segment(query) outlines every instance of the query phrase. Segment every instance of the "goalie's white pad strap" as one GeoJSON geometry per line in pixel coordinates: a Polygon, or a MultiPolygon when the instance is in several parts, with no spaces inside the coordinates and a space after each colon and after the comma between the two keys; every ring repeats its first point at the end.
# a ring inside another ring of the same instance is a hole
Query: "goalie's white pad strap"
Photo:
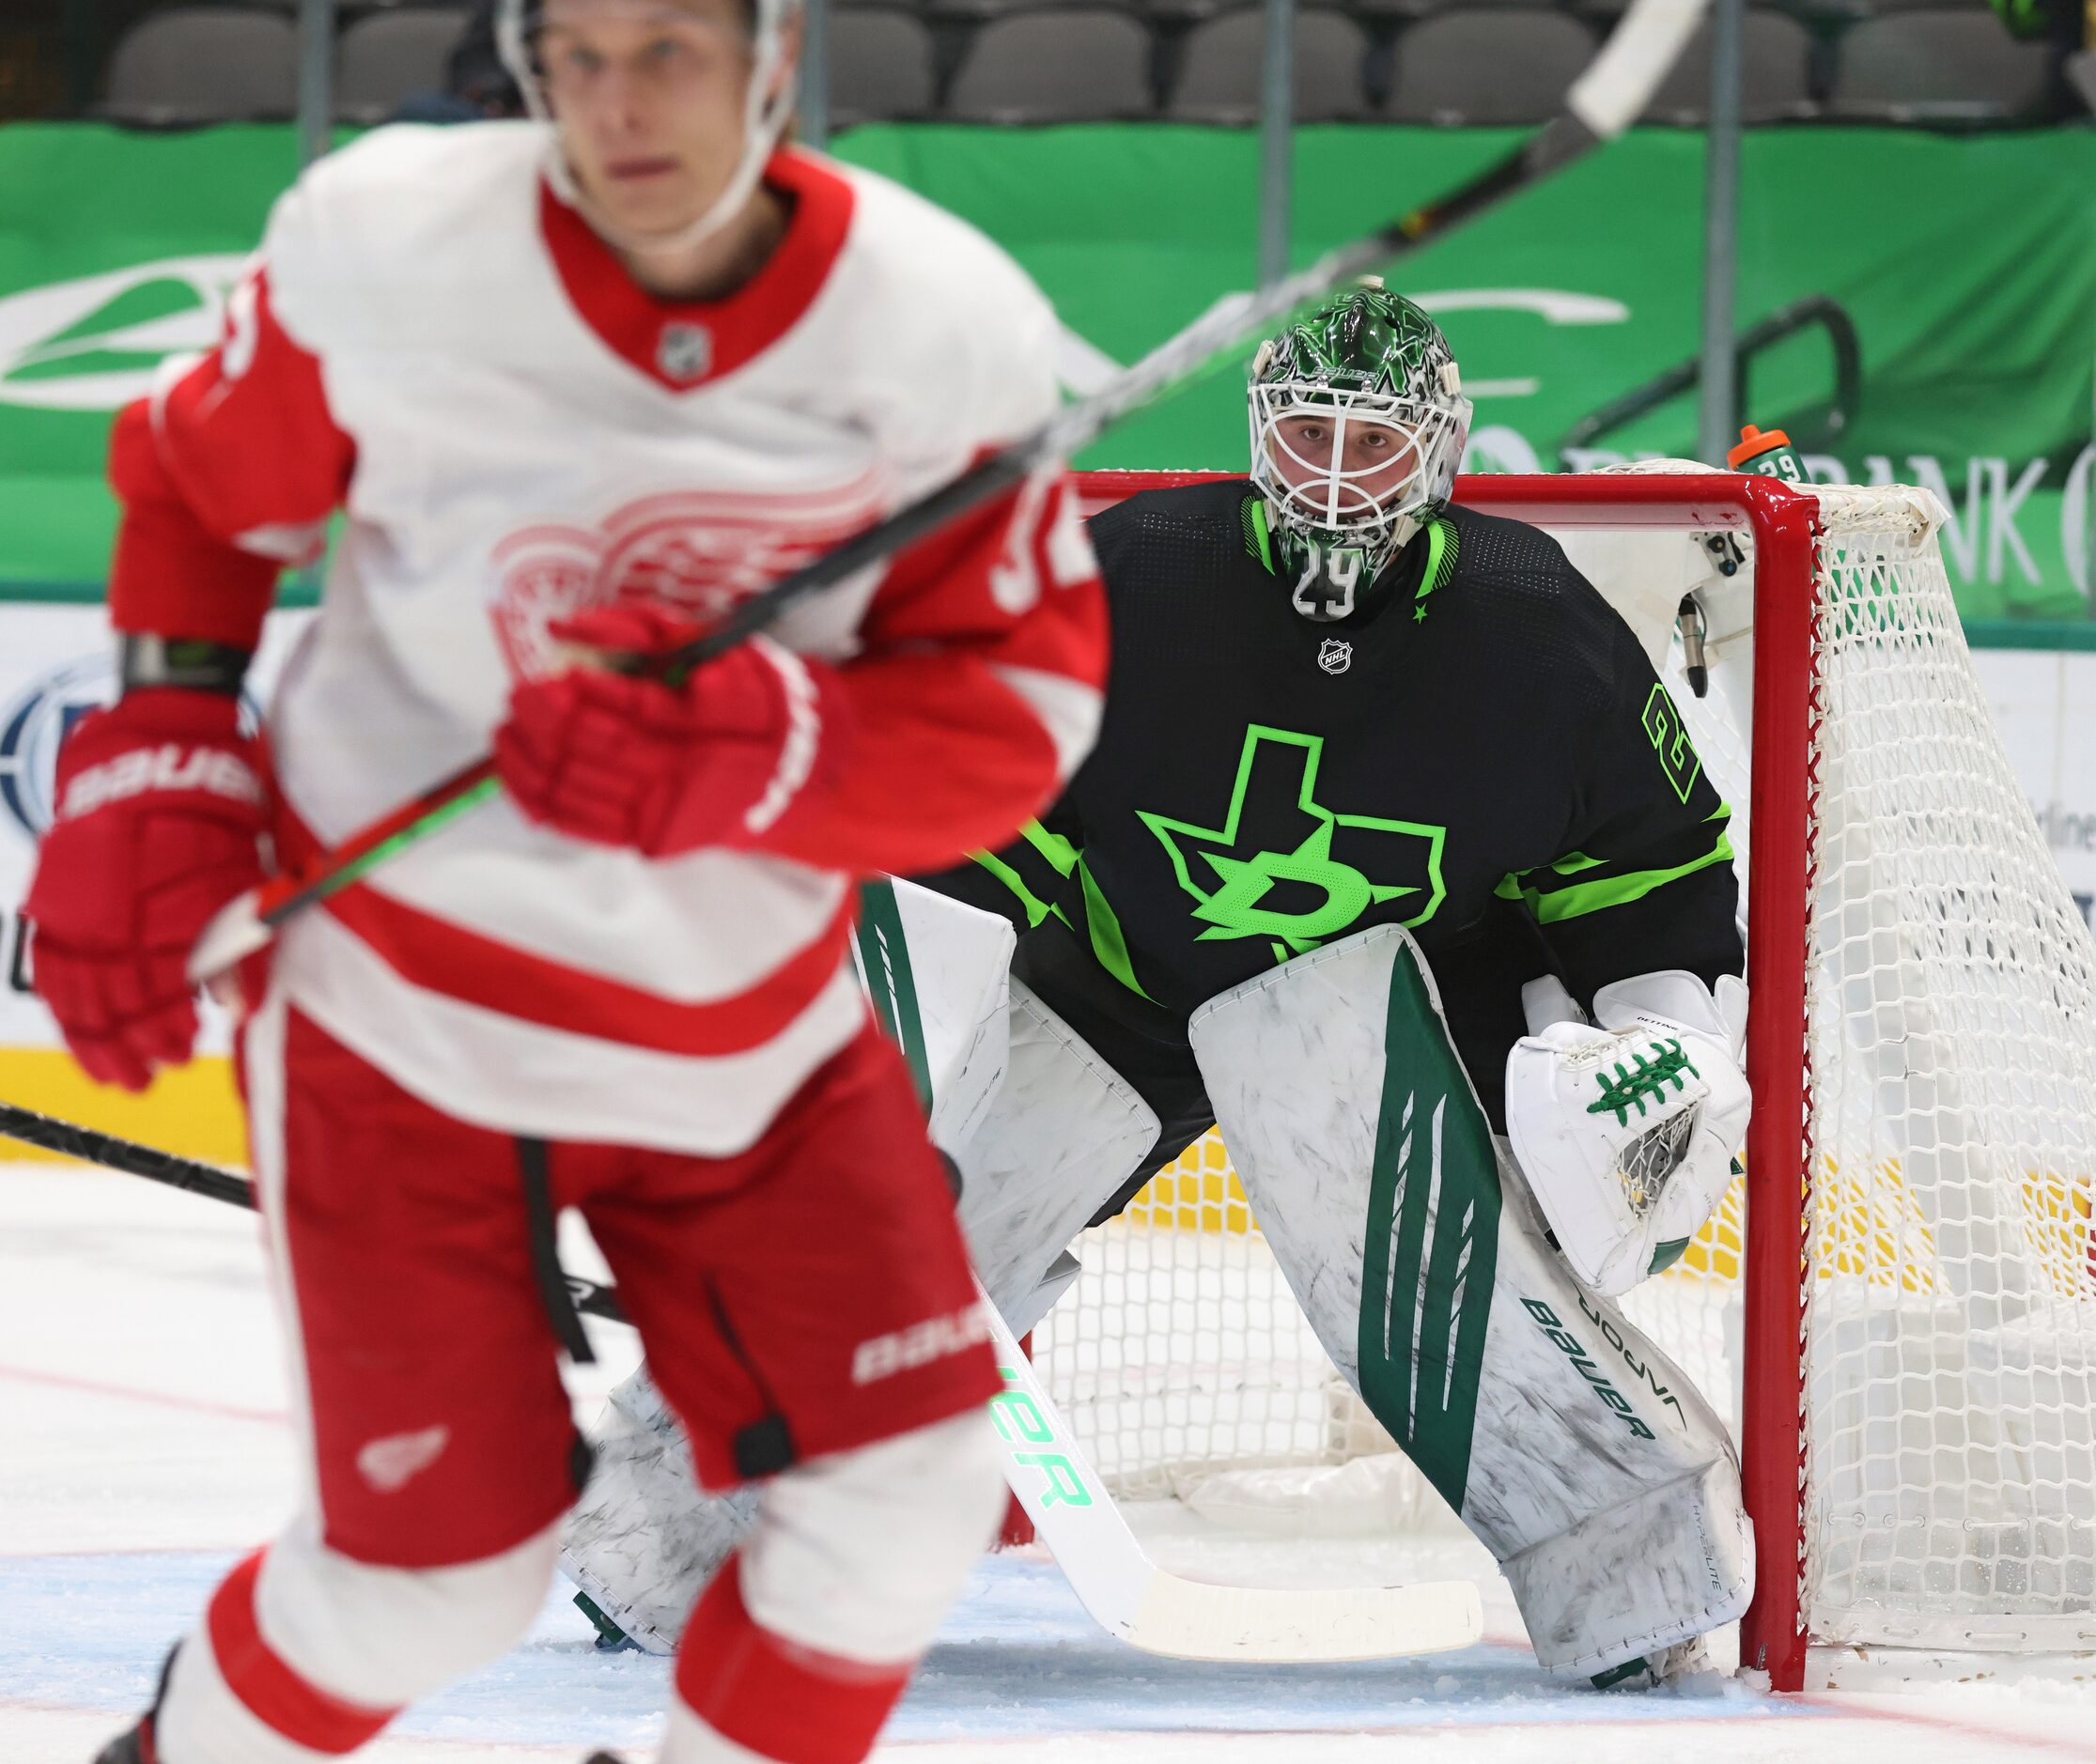
{"type": "Polygon", "coordinates": [[[1234,1163],[1273,1251],[1331,1359],[1511,1575],[1540,1661],[1553,1671],[1584,1675],[1735,1618],[1751,1597],[1752,1562],[1734,1456],[1721,1422],[1681,1373],[1604,1302],[1586,1297],[1542,1238],[1518,1183],[1502,1162],[1440,1018],[1439,1000],[1414,941],[1386,925],[1298,958],[1205,1004],[1191,1019],[1192,1044],[1234,1163]]]}
{"type": "Polygon", "coordinates": [[[1508,1132],[1527,1182],[1572,1269],[1591,1291],[1617,1296],[1676,1259],[1718,1205],[1731,1184],[1732,1159],[1744,1140],[1750,1103],[1742,1070],[1746,988],[1733,977],[1721,978],[1715,997],[1693,973],[1669,970],[1613,983],[1595,996],[1595,1028],[1574,1016],[1545,1022],[1570,1002],[1548,1003],[1541,982],[1523,990],[1533,1031],[1509,1050],[1506,1081],[1508,1132]]]}

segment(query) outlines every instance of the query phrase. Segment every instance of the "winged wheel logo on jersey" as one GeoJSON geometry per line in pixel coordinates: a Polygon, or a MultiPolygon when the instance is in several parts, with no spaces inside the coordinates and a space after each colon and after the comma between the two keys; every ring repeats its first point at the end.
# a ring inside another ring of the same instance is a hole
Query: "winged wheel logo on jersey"
{"type": "Polygon", "coordinates": [[[1345,672],[1351,665],[1353,647],[1350,641],[1327,638],[1321,642],[1317,658],[1320,668],[1328,674],[1336,674],[1345,672]]]}
{"type": "Polygon", "coordinates": [[[800,494],[746,490],[683,490],[645,497],[620,506],[594,526],[551,522],[524,528],[498,543],[491,557],[496,582],[491,613],[512,672],[522,677],[540,677],[561,665],[547,633],[549,624],[590,608],[634,601],[650,602],[702,626],[715,622],[745,598],[836,545],[875,519],[882,506],[877,475],[870,472],[851,483],[800,494]]]}
{"type": "Polygon", "coordinates": [[[382,1493],[395,1493],[433,1462],[444,1451],[451,1438],[449,1427],[442,1424],[421,1430],[371,1440],[361,1447],[355,1460],[358,1472],[371,1487],[382,1493]]]}

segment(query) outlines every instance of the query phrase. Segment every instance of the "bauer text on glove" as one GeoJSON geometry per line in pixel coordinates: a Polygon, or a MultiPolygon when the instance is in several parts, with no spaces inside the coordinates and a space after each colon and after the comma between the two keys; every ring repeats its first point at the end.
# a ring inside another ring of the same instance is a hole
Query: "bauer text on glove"
{"type": "Polygon", "coordinates": [[[90,714],[68,737],[59,754],[53,825],[43,837],[24,913],[36,927],[32,952],[35,983],[89,1076],[134,1091],[146,1089],[157,1066],[184,1064],[193,1051],[198,1023],[186,967],[194,943],[219,909],[264,878],[260,842],[268,824],[268,795],[259,743],[240,732],[238,701],[225,693],[163,687],[130,692],[115,707],[90,714]]]}

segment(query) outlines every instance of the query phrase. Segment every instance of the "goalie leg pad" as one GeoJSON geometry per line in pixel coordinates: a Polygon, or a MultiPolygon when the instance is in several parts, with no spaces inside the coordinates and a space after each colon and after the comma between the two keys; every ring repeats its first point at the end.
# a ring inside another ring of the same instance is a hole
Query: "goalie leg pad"
{"type": "Polygon", "coordinates": [[[643,1367],[613,1390],[595,1436],[596,1462],[588,1488],[561,1528],[561,1571],[638,1645],[652,1654],[673,1654],[701,1589],[750,1533],[758,1509],[759,1490],[744,1487],[722,1497],[701,1493],[683,1432],[643,1367]]]}
{"type": "Polygon", "coordinates": [[[1189,1034],[1227,1142],[1272,1250],[1334,1364],[1509,1573],[1542,1664],[1558,1673],[1586,1675],[1723,1624],[1742,1613],[1752,1593],[1752,1556],[1733,1452],[1721,1422],[1684,1377],[1604,1301],[1587,1298],[1543,1240],[1510,1159],[1503,1159],[1447,1034],[1429,971],[1408,934],[1385,925],[1304,956],[1220,996],[1194,1013],[1189,1034]]]}
{"type": "Polygon", "coordinates": [[[863,884],[853,951],[862,986],[885,1032],[901,1046],[922,1091],[929,1091],[928,1121],[933,1142],[950,1152],[974,1133],[1000,1084],[1005,1061],[1006,979],[1016,938],[1007,921],[902,879],[882,878],[863,884]]]}
{"type": "Polygon", "coordinates": [[[1011,981],[1007,1065],[1003,1082],[981,1124],[956,1155],[964,1176],[959,1219],[980,1280],[1016,1335],[1022,1335],[1037,1322],[1061,1289],[1042,1285],[1052,1263],[1150,1151],[1159,1133],[1158,1118],[1146,1103],[1022,982],[1011,981]]]}

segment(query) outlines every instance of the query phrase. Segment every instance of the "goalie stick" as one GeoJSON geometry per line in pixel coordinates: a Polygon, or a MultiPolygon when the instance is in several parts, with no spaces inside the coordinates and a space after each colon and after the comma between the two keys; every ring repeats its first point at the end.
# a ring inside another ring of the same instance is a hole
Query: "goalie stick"
{"type": "MultiPolygon", "coordinates": [[[[977,1290],[1006,1388],[991,1404],[1004,1453],[1006,1479],[1085,1609],[1104,1630],[1141,1650],[1177,1658],[1285,1663],[1339,1662],[1449,1650],[1474,1643],[1483,1629],[1479,1594],[1469,1581],[1424,1583],[1409,1586],[1302,1591],[1242,1587],[1187,1581],[1151,1562],[989,1300],[977,1290]]],[[[257,1209],[254,1184],[235,1171],[6,1104],[0,1104],[0,1136],[247,1209],[257,1209]]],[[[609,1321],[629,1323],[613,1287],[564,1274],[576,1310],[609,1321]]]]}
{"type": "MultiPolygon", "coordinates": [[[[690,669],[765,629],[798,601],[875,565],[1021,482],[1046,464],[1068,457],[1241,340],[1347,280],[1402,258],[1621,133],[1640,112],[1676,60],[1708,0],[1635,0],[1609,39],[1567,93],[1564,110],[1521,146],[1452,192],[1328,253],[1305,269],[1254,293],[1228,298],[1057,418],[744,601],[702,638],[648,662],[660,673],[690,669]]],[[[328,852],[233,902],[210,926],[191,957],[191,974],[204,983],[263,948],[289,917],[354,883],[388,859],[490,798],[500,787],[486,757],[445,779],[328,852]]]]}
{"type": "Polygon", "coordinates": [[[1149,1558],[986,1295],[982,1299],[1005,1389],[992,1403],[993,1417],[1005,1449],[1007,1481],[1089,1615],[1107,1632],[1145,1652],[1193,1660],[1275,1663],[1346,1662],[1452,1650],[1472,1645],[1483,1632],[1478,1587],[1469,1581],[1427,1582],[1399,1586],[1293,1590],[1193,1582],[1170,1573],[1149,1558]]]}

